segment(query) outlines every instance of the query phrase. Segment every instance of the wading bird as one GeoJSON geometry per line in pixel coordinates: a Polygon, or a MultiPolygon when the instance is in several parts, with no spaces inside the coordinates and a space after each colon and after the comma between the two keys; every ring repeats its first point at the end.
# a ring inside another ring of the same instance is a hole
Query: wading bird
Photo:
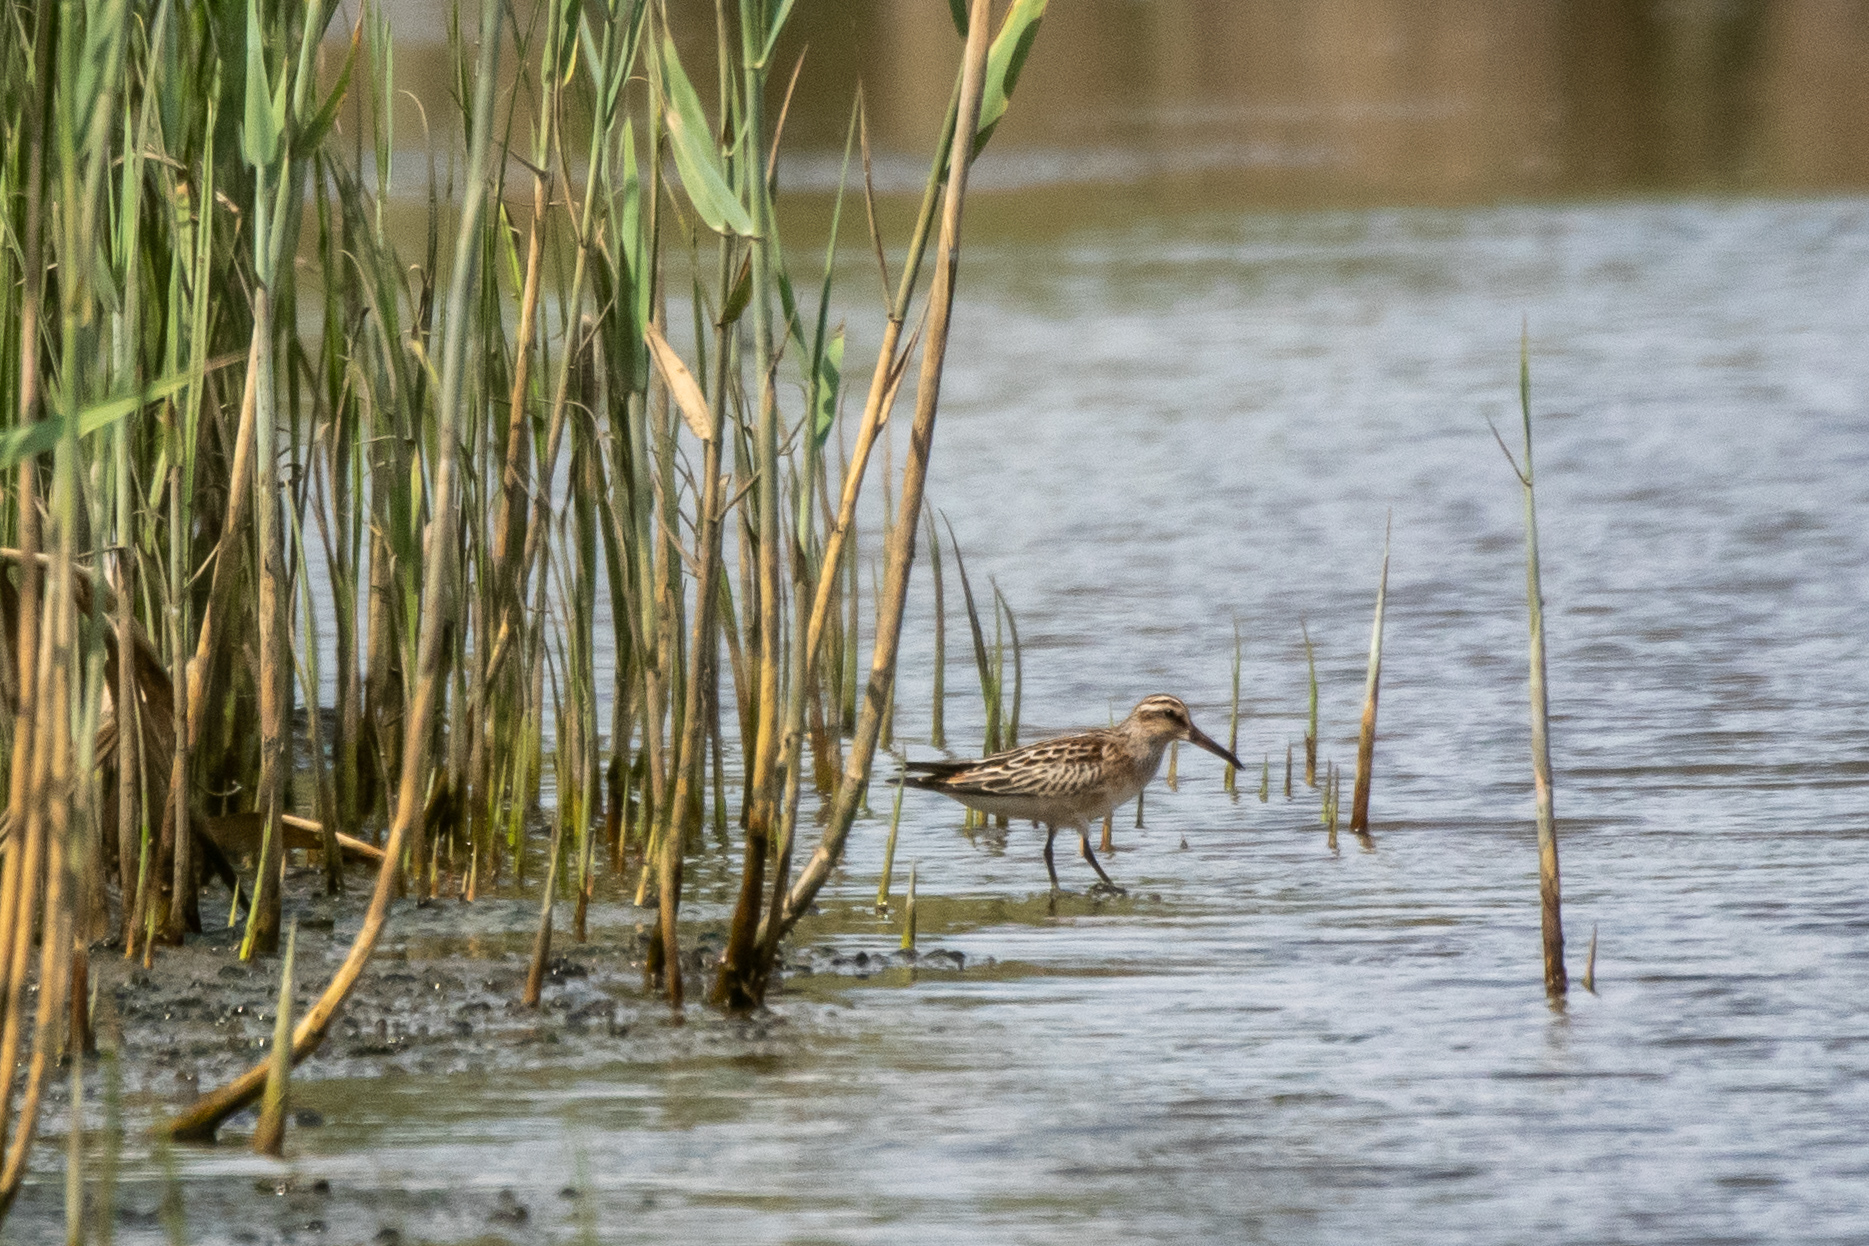
{"type": "Polygon", "coordinates": [[[1032,820],[1047,826],[1044,857],[1054,893],[1059,888],[1053,857],[1053,839],[1060,826],[1078,830],[1081,854],[1108,888],[1118,890],[1091,851],[1088,826],[1137,796],[1155,774],[1171,741],[1185,740],[1243,769],[1241,761],[1193,725],[1186,705],[1176,697],[1160,694],[1147,697],[1115,727],[1054,738],[978,760],[907,762],[903,783],[908,787],[939,792],[987,815],[1032,820]]]}

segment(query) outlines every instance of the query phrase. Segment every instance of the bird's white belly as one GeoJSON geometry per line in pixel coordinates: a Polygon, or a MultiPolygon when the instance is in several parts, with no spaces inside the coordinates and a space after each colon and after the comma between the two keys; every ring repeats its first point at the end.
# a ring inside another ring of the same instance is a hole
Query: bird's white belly
{"type": "Polygon", "coordinates": [[[1115,808],[1133,799],[1146,785],[1145,781],[1126,783],[1119,789],[1087,792],[1073,799],[1062,799],[1057,796],[949,792],[945,793],[968,807],[992,816],[1035,821],[1060,826],[1087,825],[1101,820],[1115,808]]]}

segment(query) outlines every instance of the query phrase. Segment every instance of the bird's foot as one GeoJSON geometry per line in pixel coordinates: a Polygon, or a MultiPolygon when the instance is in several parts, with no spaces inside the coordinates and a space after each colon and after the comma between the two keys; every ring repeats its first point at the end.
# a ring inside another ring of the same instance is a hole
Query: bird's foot
{"type": "Polygon", "coordinates": [[[1128,895],[1126,888],[1106,880],[1093,885],[1087,889],[1087,895],[1096,896],[1102,895],[1116,897],[1128,895]]]}

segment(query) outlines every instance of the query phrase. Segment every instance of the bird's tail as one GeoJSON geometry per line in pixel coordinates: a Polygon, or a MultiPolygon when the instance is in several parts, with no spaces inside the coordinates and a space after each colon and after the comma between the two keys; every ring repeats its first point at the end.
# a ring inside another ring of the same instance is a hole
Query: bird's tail
{"type": "Polygon", "coordinates": [[[905,787],[922,790],[940,790],[945,780],[965,770],[975,763],[968,761],[937,760],[933,761],[910,761],[904,763],[904,771],[897,780],[899,784],[905,787]]]}

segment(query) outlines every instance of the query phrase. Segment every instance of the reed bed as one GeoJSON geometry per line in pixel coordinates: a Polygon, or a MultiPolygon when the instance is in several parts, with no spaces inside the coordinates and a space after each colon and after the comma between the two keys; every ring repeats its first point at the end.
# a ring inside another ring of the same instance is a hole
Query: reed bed
{"type": "MultiPolygon", "coordinates": [[[[782,940],[840,860],[889,710],[956,281],[968,168],[1006,110],[1046,3],[1016,0],[995,27],[985,0],[956,8],[956,83],[900,270],[891,274],[876,219],[861,98],[854,101],[827,254],[806,273],[782,246],[777,169],[792,66],[777,62],[793,0],[716,0],[714,82],[691,76],[661,6],[640,0],[514,9],[486,0],[454,25],[455,97],[428,110],[426,136],[397,132],[394,32],[372,2],[342,31],[332,0],[193,9],[167,0],[11,4],[0,30],[0,188],[8,245],[0,250],[0,388],[13,421],[0,435],[0,467],[13,468],[0,511],[0,743],[8,752],[0,882],[0,1063],[4,1084],[0,1211],[19,1190],[52,1058],[83,1023],[85,955],[102,944],[149,962],[202,926],[205,887],[226,885],[244,922],[243,958],[278,953],[289,856],[316,853],[324,889],[342,888],[345,857],[378,861],[361,933],[284,1042],[274,1079],[315,1050],[383,932],[392,902],[538,884],[541,960],[562,902],[578,938],[600,874],[659,910],[649,972],[677,1007],[690,992],[680,957],[683,866],[708,824],[745,828],[738,903],[710,997],[729,1009],[760,1004],[782,940]],[[871,454],[920,347],[909,454],[893,480],[868,676],[859,680],[856,513],[871,454]],[[860,195],[888,295],[883,341],[857,403],[835,298],[836,248],[860,195]],[[395,167],[430,144],[419,240],[390,228],[395,167]],[[826,808],[809,858],[795,869],[805,767],[826,808]],[[744,788],[726,792],[722,755],[746,759],[744,788]],[[615,651],[613,683],[599,688],[599,647],[615,651]]],[[[261,1064],[168,1123],[170,1135],[199,1138],[260,1097],[270,1074],[261,1064]]],[[[1013,652],[1012,737],[1021,686],[1016,620],[995,589],[1013,652]]]]}

